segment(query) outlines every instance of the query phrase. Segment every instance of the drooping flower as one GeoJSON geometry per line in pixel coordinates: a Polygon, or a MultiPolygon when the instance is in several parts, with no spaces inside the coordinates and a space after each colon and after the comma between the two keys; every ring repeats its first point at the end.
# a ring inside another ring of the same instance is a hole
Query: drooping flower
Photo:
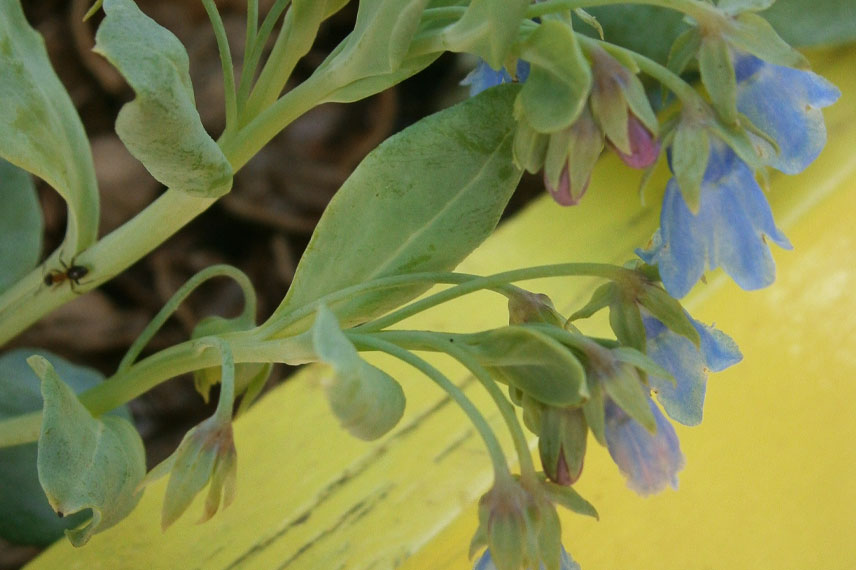
{"type": "Polygon", "coordinates": [[[505,67],[498,70],[493,69],[483,60],[479,60],[476,68],[472,71],[461,81],[461,85],[470,85],[470,95],[474,96],[483,91],[491,87],[504,83],[509,83],[515,80],[523,82],[528,78],[530,66],[528,62],[522,60],[518,60],[516,66],[516,73],[514,79],[505,67]]]}
{"type": "Polygon", "coordinates": [[[593,47],[589,52],[592,59],[592,69],[593,81],[590,97],[591,105],[594,116],[610,145],[628,166],[639,169],[646,168],[655,162],[660,152],[660,146],[656,136],[658,125],[657,119],[650,105],[642,83],[634,73],[601,48],[593,47]]]}
{"type": "Polygon", "coordinates": [[[761,152],[767,164],[787,174],[796,174],[805,169],[819,154],[826,142],[826,130],[821,108],[831,105],[840,97],[840,90],[824,78],[812,72],[771,64],[752,55],[735,51],[733,59],[737,82],[737,109],[752,121],[754,125],[777,142],[778,152],[769,142],[758,136],[750,134],[756,146],[761,152]]]}
{"type": "Polygon", "coordinates": [[[706,267],[712,269],[722,267],[741,288],[748,290],[759,289],[772,283],[775,276],[775,266],[766,238],[789,250],[791,243],[776,226],[769,205],[750,168],[720,139],[711,136],[709,155],[700,190],[698,213],[694,214],[688,207],[674,178],[668,182],[661,210],[660,225],[648,250],[636,250],[645,263],[657,264],[665,289],[676,298],[683,297],[702,276],[706,267]]]}
{"type": "Polygon", "coordinates": [[[699,347],[687,338],[671,330],[655,317],[644,313],[643,318],[646,335],[646,350],[649,357],[673,376],[675,382],[652,374],[648,375],[649,383],[657,394],[657,398],[671,418],[685,425],[693,426],[701,423],[708,372],[718,372],[739,362],[743,358],[735,342],[725,333],[689,317],[701,340],[699,347]]]}
{"type": "MultiPolygon", "coordinates": [[[[476,563],[473,570],[497,570],[497,567],[494,562],[491,555],[490,550],[486,550],[476,563]]],[[[561,557],[559,570],[580,570],[580,566],[575,562],[563,547],[561,549],[561,557]]],[[[544,564],[540,564],[540,569],[545,570],[544,564]]]]}
{"type": "Polygon", "coordinates": [[[641,424],[632,418],[610,399],[606,399],[605,410],[605,436],[609,453],[627,479],[629,487],[641,495],[647,495],[661,492],[668,484],[677,489],[677,473],[686,465],[674,428],[649,398],[648,403],[656,422],[656,431],[652,433],[641,424]]]}

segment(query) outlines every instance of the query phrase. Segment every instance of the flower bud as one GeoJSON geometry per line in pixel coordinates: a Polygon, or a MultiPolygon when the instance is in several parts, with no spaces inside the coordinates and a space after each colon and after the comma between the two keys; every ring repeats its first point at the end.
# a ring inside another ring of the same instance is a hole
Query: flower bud
{"type": "Polygon", "coordinates": [[[586,447],[588,428],[582,408],[568,408],[544,407],[541,416],[541,430],[539,434],[539,453],[545,473],[549,479],[558,484],[566,486],[571,485],[579,478],[582,470],[586,447]]]}
{"type": "Polygon", "coordinates": [[[589,184],[592,172],[603,148],[604,136],[587,105],[576,121],[569,127],[552,134],[549,141],[544,166],[544,178],[545,186],[555,201],[561,205],[576,205],[584,194],[589,184]]]}
{"type": "Polygon", "coordinates": [[[536,322],[552,324],[560,327],[564,325],[564,320],[556,310],[551,300],[548,295],[534,293],[527,291],[522,291],[509,298],[508,304],[509,312],[509,324],[513,325],[536,322]]]}

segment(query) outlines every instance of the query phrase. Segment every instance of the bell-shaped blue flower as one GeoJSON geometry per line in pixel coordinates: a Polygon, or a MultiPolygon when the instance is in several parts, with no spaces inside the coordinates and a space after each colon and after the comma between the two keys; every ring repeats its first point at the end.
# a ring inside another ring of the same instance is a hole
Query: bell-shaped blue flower
{"type": "Polygon", "coordinates": [[[656,421],[656,431],[652,433],[632,418],[611,400],[607,399],[605,407],[605,436],[609,453],[627,479],[629,487],[641,495],[647,495],[661,492],[668,484],[677,489],[677,473],[684,467],[685,462],[675,430],[656,405],[649,398],[649,405],[656,421]]]}
{"type": "Polygon", "coordinates": [[[674,177],[668,182],[662,205],[660,225],[648,250],[637,252],[646,263],[657,265],[666,290],[677,299],[683,297],[702,276],[706,267],[712,269],[722,267],[741,288],[748,290],[758,289],[773,283],[775,276],[775,265],[765,238],[789,250],[792,245],[775,224],[770,207],[750,168],[720,139],[711,136],[709,158],[700,189],[698,214],[693,214],[687,205],[674,177]]]}
{"type": "Polygon", "coordinates": [[[490,87],[515,80],[523,82],[528,78],[530,67],[529,63],[522,60],[518,60],[516,66],[516,75],[514,79],[505,67],[499,70],[495,70],[488,65],[484,60],[479,60],[476,68],[472,71],[461,81],[461,85],[470,85],[470,95],[474,96],[490,87]]]}
{"type": "Polygon", "coordinates": [[[739,362],[743,358],[736,343],[726,334],[689,317],[701,340],[698,347],[691,340],[671,330],[658,319],[643,313],[643,320],[646,336],[646,350],[649,357],[672,375],[674,382],[649,373],[648,380],[669,417],[685,425],[693,426],[701,422],[708,373],[721,371],[739,362]]]}
{"type": "MultiPolygon", "coordinates": [[[[473,570],[497,570],[497,567],[494,562],[491,555],[490,550],[486,550],[476,563],[473,570]]],[[[560,570],[580,570],[580,566],[575,562],[562,546],[561,551],[560,570]]],[[[542,570],[544,569],[544,565],[542,563],[540,566],[542,570]]]]}
{"type": "Polygon", "coordinates": [[[753,124],[777,142],[778,150],[761,137],[751,135],[758,149],[762,152],[767,164],[787,174],[796,174],[805,169],[819,154],[826,142],[826,131],[821,109],[834,103],[840,96],[839,89],[822,77],[812,72],[770,64],[752,55],[736,52],[733,57],[737,83],[737,109],[751,120],[753,124]]]}

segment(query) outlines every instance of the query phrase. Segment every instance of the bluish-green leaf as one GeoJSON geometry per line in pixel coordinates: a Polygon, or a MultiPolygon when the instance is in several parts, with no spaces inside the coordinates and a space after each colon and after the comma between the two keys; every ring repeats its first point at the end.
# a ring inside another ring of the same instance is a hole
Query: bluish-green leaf
{"type": "MultiPolygon", "coordinates": [[[[88,518],[88,513],[80,513],[60,519],[51,508],[39,483],[37,469],[37,445],[33,443],[0,449],[0,513],[0,536],[13,543],[46,545],[61,537],[64,530],[80,525],[88,518]]],[[[6,419],[42,409],[42,399],[39,380],[27,364],[26,358],[34,354],[39,354],[49,360],[56,370],[76,393],[80,393],[103,382],[103,375],[96,370],[76,365],[45,351],[30,349],[17,349],[6,353],[0,359],[0,419],[6,419]]],[[[129,411],[124,406],[110,413],[130,419],[129,411]]]]}
{"type": "Polygon", "coordinates": [[[232,183],[232,168],[217,144],[205,130],[196,108],[189,72],[188,56],[180,41],[170,32],[141,12],[131,0],[104,0],[104,9],[106,16],[97,32],[95,51],[107,58],[122,74],[136,93],[136,98],[121,109],[116,122],[116,132],[134,157],[138,159],[158,181],[170,188],[202,196],[217,197],[229,191],[232,183]]]}
{"type": "Polygon", "coordinates": [[[760,14],[768,20],[783,39],[794,46],[835,45],[856,41],[856,4],[851,0],[777,0],[770,9],[760,14]]]}
{"type": "Polygon", "coordinates": [[[334,314],[322,304],[317,313],[317,318],[312,330],[312,342],[320,360],[331,367],[333,374],[325,380],[326,393],[332,410],[344,427],[355,437],[366,440],[372,440],[382,436],[396,425],[403,414],[405,406],[405,397],[400,385],[390,376],[362,359],[353,345],[342,332],[334,314]]]}
{"type": "Polygon", "coordinates": [[[542,403],[554,406],[568,406],[581,404],[587,397],[586,375],[581,363],[568,348],[545,334],[525,326],[511,326],[470,336],[466,344],[483,366],[490,370],[498,380],[517,388],[542,403]]]}
{"type": "Polygon", "coordinates": [[[522,116],[535,130],[545,133],[551,133],[570,126],[580,114],[588,98],[592,82],[591,69],[582,52],[574,32],[566,24],[553,20],[548,20],[539,26],[530,36],[522,48],[521,57],[530,63],[530,74],[520,93],[515,109],[518,116],[522,116]]]}
{"type": "MultiPolygon", "coordinates": [[[[356,284],[387,276],[426,271],[447,271],[455,267],[492,232],[521,175],[512,162],[511,152],[514,124],[511,114],[512,101],[519,87],[508,85],[492,89],[421,121],[389,139],[368,155],[344,184],[325,211],[300,262],[289,293],[277,310],[278,314],[315,302],[325,295],[356,284]]],[[[413,298],[428,289],[430,284],[415,285],[363,296],[331,307],[344,326],[381,314],[413,298]]]]}
{"type": "Polygon", "coordinates": [[[37,265],[42,246],[43,218],[33,180],[27,172],[0,158],[0,195],[2,202],[0,209],[0,261],[0,293],[22,277],[37,265]]]}
{"type": "Polygon", "coordinates": [[[46,181],[63,197],[68,207],[68,224],[66,232],[66,241],[76,253],[94,242],[97,234],[99,214],[98,193],[91,153],[86,134],[70,98],[52,68],[41,36],[30,27],[17,0],[0,0],[0,134],[0,157],[46,181]]]}
{"type": "Polygon", "coordinates": [[[41,389],[44,402],[42,425],[38,446],[38,477],[51,506],[61,516],[90,509],[93,517],[85,526],[65,531],[69,539],[76,547],[85,544],[94,533],[102,531],[116,524],[131,512],[141,496],[137,489],[145,474],[145,455],[142,440],[131,423],[119,417],[107,416],[97,419],[82,405],[73,392],[60,378],[49,361],[40,356],[31,356],[26,360],[42,381],[41,389]]]}
{"type": "Polygon", "coordinates": [[[501,69],[519,32],[519,28],[530,2],[529,0],[473,0],[462,17],[443,32],[443,43],[450,51],[471,53],[482,57],[493,69],[501,69]]]}
{"type": "Polygon", "coordinates": [[[702,40],[698,54],[699,67],[702,81],[721,120],[727,124],[732,125],[737,123],[736,76],[732,61],[731,48],[721,36],[709,35],[702,40]]]}

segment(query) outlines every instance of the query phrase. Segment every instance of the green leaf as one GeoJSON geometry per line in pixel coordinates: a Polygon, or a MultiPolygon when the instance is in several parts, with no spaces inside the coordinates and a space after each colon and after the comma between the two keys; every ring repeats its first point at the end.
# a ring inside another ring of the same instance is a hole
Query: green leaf
{"type": "Polygon", "coordinates": [[[30,27],[17,0],[0,0],[0,125],[0,157],[42,179],[54,188],[65,199],[68,209],[68,222],[65,241],[73,250],[72,255],[94,242],[97,236],[99,213],[98,191],[90,149],[85,131],[70,98],[52,68],[41,36],[30,27]]]}
{"type": "Polygon", "coordinates": [[[40,205],[32,178],[23,170],[0,158],[0,194],[3,198],[3,206],[0,210],[0,266],[3,270],[0,274],[0,293],[35,267],[38,263],[42,245],[43,221],[40,205]]]}
{"type": "Polygon", "coordinates": [[[218,197],[228,192],[232,183],[232,168],[217,144],[205,130],[196,108],[189,72],[188,56],[180,41],[170,32],[141,12],[131,0],[104,0],[106,17],[97,31],[95,51],[109,60],[122,74],[138,96],[120,110],[116,124],[116,132],[128,149],[158,181],[170,188],[206,197],[218,197]]]}
{"type": "Polygon", "coordinates": [[[61,516],[91,508],[92,518],[86,526],[65,531],[73,545],[82,546],[96,533],[115,525],[132,511],[141,496],[137,489],[145,474],[145,455],[142,440],[133,425],[125,419],[113,416],[95,419],[77,398],[71,388],[62,381],[49,361],[41,356],[31,356],[26,361],[40,378],[44,407],[41,432],[38,444],[38,472],[39,480],[51,506],[61,516]]]}
{"type": "Polygon", "coordinates": [[[517,388],[540,402],[553,406],[569,406],[581,404],[588,396],[585,371],[579,361],[567,347],[543,333],[526,326],[510,326],[469,336],[466,342],[467,348],[474,354],[481,364],[490,370],[497,380],[517,388]]]}
{"type": "Polygon", "coordinates": [[[414,35],[418,29],[422,13],[428,0],[361,0],[354,29],[318,69],[315,73],[324,73],[334,85],[342,87],[361,79],[378,75],[387,75],[396,71],[405,59],[414,35]]]}
{"type": "Polygon", "coordinates": [[[644,351],[646,338],[644,326],[639,309],[634,298],[628,293],[620,292],[612,298],[609,307],[609,319],[610,325],[617,338],[622,345],[633,347],[644,351]]]}
{"type": "MultiPolygon", "coordinates": [[[[635,5],[612,5],[608,6],[589,7],[585,10],[596,18],[600,24],[607,41],[621,45],[661,63],[665,63],[672,43],[679,34],[688,28],[681,13],[677,11],[653,6],[635,5]]],[[[595,33],[585,28],[580,27],[581,31],[595,37],[595,33]]]]}
{"type": "Polygon", "coordinates": [[[329,365],[335,373],[325,380],[325,387],[332,411],[339,419],[343,427],[356,437],[365,440],[377,439],[394,427],[402,417],[405,406],[405,397],[399,384],[389,375],[360,358],[356,349],[341,330],[335,316],[329,309],[322,305],[318,309],[316,321],[312,330],[313,345],[321,361],[329,365]]]}
{"type": "Polygon", "coordinates": [[[542,481],[542,485],[547,494],[552,502],[561,505],[575,513],[593,517],[599,520],[599,516],[595,507],[571,487],[557,485],[549,481],[542,481]]]}
{"type": "MultiPolygon", "coordinates": [[[[514,124],[510,110],[517,86],[508,85],[497,87],[423,120],[387,140],[366,157],[337,193],[324,213],[298,266],[292,286],[275,314],[280,314],[314,302],[326,295],[350,286],[386,276],[425,271],[446,271],[452,269],[492,232],[521,175],[512,162],[511,152],[514,124]]],[[[331,307],[345,327],[363,321],[394,308],[427,290],[431,284],[418,284],[352,299],[331,307]]]]}
{"type": "Polygon", "coordinates": [[[450,51],[471,53],[483,58],[493,69],[500,69],[504,64],[518,33],[530,2],[529,0],[472,0],[460,20],[445,30],[443,34],[443,45],[450,51]]]}
{"type": "Polygon", "coordinates": [[[780,37],[766,20],[757,14],[749,13],[744,13],[737,16],[731,25],[726,29],[725,34],[730,43],[737,48],[750,53],[770,63],[782,66],[808,68],[808,62],[804,56],[789,45],[780,37]]]}
{"type": "MultiPolygon", "coordinates": [[[[58,518],[51,508],[39,483],[37,469],[37,445],[33,443],[0,449],[0,511],[3,515],[0,519],[0,536],[13,543],[46,545],[60,538],[65,530],[81,525],[89,517],[85,512],[63,518],[58,518]]],[[[40,410],[42,406],[40,383],[26,362],[26,358],[35,353],[44,356],[67,381],[69,385],[76,393],[80,393],[103,382],[103,375],[96,370],[75,365],[55,355],[45,351],[23,348],[7,352],[0,359],[0,419],[7,419],[23,414],[40,410]]],[[[129,411],[124,406],[110,412],[130,420],[129,411]]]]}
{"type": "Polygon", "coordinates": [[[587,424],[595,438],[601,445],[606,445],[605,432],[605,405],[603,395],[603,388],[599,379],[591,375],[587,379],[587,383],[589,394],[589,399],[584,403],[583,408],[587,424]]]}
{"type": "Polygon", "coordinates": [[[773,6],[762,14],[785,41],[794,46],[838,45],[856,40],[856,4],[851,0],[778,0],[773,6]]]}
{"type": "Polygon", "coordinates": [[[619,347],[612,349],[613,355],[621,362],[627,363],[636,368],[643,373],[663,378],[669,381],[673,384],[676,384],[676,380],[670,373],[655,362],[645,354],[633,348],[627,347],[619,347]]]}
{"type": "Polygon", "coordinates": [[[694,28],[686,30],[676,37],[669,51],[667,61],[667,67],[675,73],[680,74],[684,72],[689,64],[696,55],[701,43],[701,37],[698,28],[694,28]]]}
{"type": "Polygon", "coordinates": [[[649,406],[647,393],[636,371],[635,365],[630,365],[616,359],[615,366],[606,374],[600,377],[605,391],[613,401],[631,417],[653,434],[656,429],[656,420],[649,406]]]}
{"type": "Polygon", "coordinates": [[[678,300],[669,295],[665,290],[658,286],[650,284],[644,287],[638,298],[638,303],[671,330],[676,333],[685,337],[698,347],[701,341],[699,334],[689,317],[678,300]]]}
{"type": "Polygon", "coordinates": [[[701,184],[707,165],[709,153],[709,135],[703,126],[681,122],[676,129],[672,146],[672,168],[680,191],[690,210],[694,213],[698,212],[700,205],[701,184]]]}
{"type": "Polygon", "coordinates": [[[709,35],[702,40],[698,56],[702,82],[710,97],[721,119],[726,123],[732,125],[736,124],[737,118],[736,95],[736,77],[728,44],[721,36],[709,35]]]}
{"type": "Polygon", "coordinates": [[[746,11],[753,12],[761,11],[766,9],[773,5],[776,0],[719,0],[717,7],[729,14],[735,14],[746,11]]]}
{"type": "Polygon", "coordinates": [[[435,61],[441,54],[440,52],[406,59],[393,71],[381,74],[373,75],[355,80],[342,87],[336,89],[324,98],[324,102],[333,102],[344,103],[358,101],[385,90],[397,84],[422,70],[435,61]]]}
{"type": "Polygon", "coordinates": [[[529,37],[522,48],[521,57],[530,63],[530,74],[515,105],[516,114],[523,117],[536,131],[550,133],[571,125],[583,110],[592,85],[592,76],[590,67],[582,52],[574,32],[565,24],[552,19],[540,25],[529,37]]]}
{"type": "Polygon", "coordinates": [[[572,314],[567,321],[574,321],[579,319],[588,318],[609,305],[617,296],[618,290],[616,285],[612,281],[601,285],[595,290],[587,304],[572,314]]]}

